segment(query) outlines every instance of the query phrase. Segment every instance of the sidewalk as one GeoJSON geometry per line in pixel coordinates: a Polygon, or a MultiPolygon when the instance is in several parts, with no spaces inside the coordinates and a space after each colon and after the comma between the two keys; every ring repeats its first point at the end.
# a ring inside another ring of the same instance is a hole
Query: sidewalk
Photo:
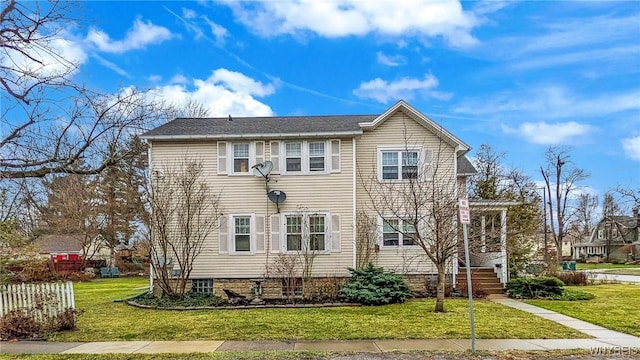
{"type": "MultiPolygon", "coordinates": [[[[55,353],[66,354],[83,353],[87,354],[120,353],[203,353],[218,351],[278,350],[305,350],[364,353],[381,353],[395,351],[422,350],[445,351],[458,351],[471,350],[471,339],[430,339],[428,340],[396,340],[312,341],[127,341],[76,343],[22,341],[13,343],[0,342],[0,353],[9,354],[51,354],[55,353]]],[[[611,348],[640,348],[640,338],[610,330],[551,311],[508,298],[497,297],[490,300],[506,306],[528,312],[577,330],[594,337],[593,339],[476,339],[476,349],[490,351],[513,350],[547,350],[611,348]]]]}

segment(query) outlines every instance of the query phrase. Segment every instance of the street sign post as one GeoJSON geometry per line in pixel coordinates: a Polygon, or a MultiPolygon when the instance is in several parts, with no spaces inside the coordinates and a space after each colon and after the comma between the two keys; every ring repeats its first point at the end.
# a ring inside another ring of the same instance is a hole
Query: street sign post
{"type": "Polygon", "coordinates": [[[473,299],[473,292],[471,275],[470,262],[469,246],[467,225],[470,225],[470,212],[468,199],[462,197],[459,201],[459,219],[463,226],[463,233],[465,253],[465,262],[467,281],[467,288],[469,308],[471,333],[471,347],[472,353],[475,353],[475,339],[476,341],[475,330],[474,308],[473,299]]]}

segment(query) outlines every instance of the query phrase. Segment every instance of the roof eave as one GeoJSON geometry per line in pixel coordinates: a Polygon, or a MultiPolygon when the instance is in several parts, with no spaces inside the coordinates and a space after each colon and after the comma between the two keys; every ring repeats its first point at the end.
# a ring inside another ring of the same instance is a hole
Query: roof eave
{"type": "Polygon", "coordinates": [[[258,134],[232,134],[210,135],[142,135],[140,139],[149,140],[223,140],[246,139],[275,139],[298,138],[331,137],[353,137],[362,135],[362,130],[357,131],[331,132],[298,133],[280,133],[258,134]]]}

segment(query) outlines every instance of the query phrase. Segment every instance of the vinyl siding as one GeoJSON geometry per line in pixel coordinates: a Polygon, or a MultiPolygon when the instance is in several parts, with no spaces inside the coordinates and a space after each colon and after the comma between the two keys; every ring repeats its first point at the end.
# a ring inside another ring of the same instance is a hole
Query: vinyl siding
{"type": "MultiPolygon", "coordinates": [[[[356,155],[359,178],[356,182],[357,208],[366,210],[370,217],[377,217],[362,182],[373,176],[377,176],[378,152],[378,147],[397,147],[401,149],[421,146],[425,150],[433,150],[432,163],[436,165],[434,169],[434,180],[453,187],[457,183],[454,170],[455,162],[455,149],[450,145],[440,140],[438,136],[405,114],[399,111],[385,121],[372,131],[367,131],[358,139],[356,147],[357,151],[356,155]]],[[[436,273],[437,271],[422,249],[415,247],[381,247],[376,257],[376,264],[385,268],[406,274],[417,273],[436,273]]]]}
{"type": "MultiPolygon", "coordinates": [[[[205,175],[209,185],[216,193],[220,193],[223,214],[251,214],[265,219],[265,253],[234,255],[219,253],[219,232],[215,231],[209,236],[202,252],[195,262],[191,278],[253,278],[265,276],[267,265],[274,260],[277,254],[270,253],[270,216],[276,214],[276,205],[267,199],[264,179],[249,175],[226,175],[218,174],[217,159],[217,145],[216,141],[202,142],[175,142],[153,141],[151,149],[152,171],[162,164],[181,159],[186,156],[198,158],[203,162],[205,175]]],[[[285,202],[280,205],[280,212],[295,212],[301,209],[311,212],[328,212],[332,215],[340,214],[340,251],[317,255],[314,261],[313,276],[348,276],[347,268],[352,266],[353,252],[353,238],[352,234],[353,214],[352,175],[353,167],[351,139],[342,139],[341,144],[340,172],[327,174],[293,175],[282,175],[274,174],[270,176],[269,189],[285,191],[287,197],[285,202]]],[[[265,158],[269,160],[270,148],[270,141],[265,141],[265,158]]]]}

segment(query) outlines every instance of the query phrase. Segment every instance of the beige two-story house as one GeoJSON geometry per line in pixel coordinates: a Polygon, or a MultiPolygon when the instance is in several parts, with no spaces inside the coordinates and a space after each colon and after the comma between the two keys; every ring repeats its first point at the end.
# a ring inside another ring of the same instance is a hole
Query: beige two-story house
{"type": "MultiPolygon", "coordinates": [[[[270,266],[281,254],[295,254],[305,251],[314,253],[311,277],[348,277],[348,268],[356,266],[358,229],[356,219],[360,210],[377,219],[372,262],[376,265],[408,275],[422,275],[436,273],[432,264],[406,234],[393,230],[403,226],[401,217],[385,219],[373,209],[367,185],[370,181],[400,183],[416,176],[456,185],[464,198],[466,177],[475,171],[465,155],[471,149],[468,145],[404,101],[400,101],[380,115],[366,115],[252,117],[198,118],[178,118],[144,134],[142,138],[148,141],[150,166],[152,171],[184,157],[196,158],[202,163],[208,185],[220,194],[220,203],[223,209],[219,228],[209,236],[191,275],[194,287],[233,288],[246,293],[252,279],[271,277],[270,266]]],[[[457,274],[457,262],[451,261],[450,273],[457,274]]]]}

